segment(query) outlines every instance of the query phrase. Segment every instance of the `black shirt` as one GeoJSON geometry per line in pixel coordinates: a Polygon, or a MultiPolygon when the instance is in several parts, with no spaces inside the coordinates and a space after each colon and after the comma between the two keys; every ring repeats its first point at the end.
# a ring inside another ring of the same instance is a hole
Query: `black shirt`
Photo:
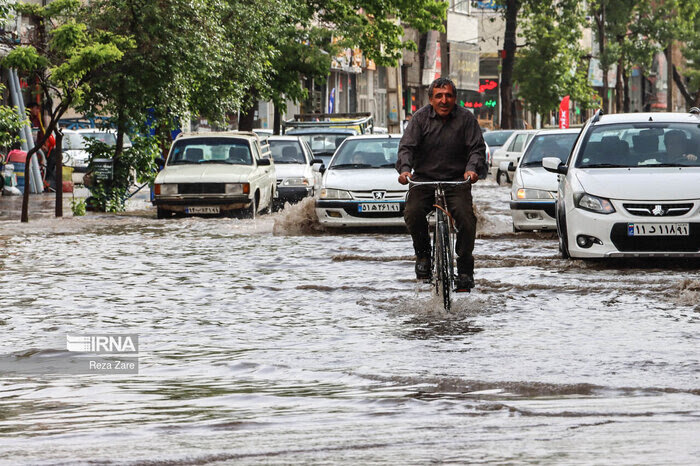
{"type": "Polygon", "coordinates": [[[445,121],[435,112],[431,105],[426,105],[417,111],[409,122],[400,141],[396,169],[400,173],[413,171],[415,181],[426,181],[437,180],[442,181],[463,180],[465,171],[473,171],[482,179],[486,177],[488,170],[485,157],[485,145],[480,127],[477,120],[469,110],[456,105],[445,121]]]}

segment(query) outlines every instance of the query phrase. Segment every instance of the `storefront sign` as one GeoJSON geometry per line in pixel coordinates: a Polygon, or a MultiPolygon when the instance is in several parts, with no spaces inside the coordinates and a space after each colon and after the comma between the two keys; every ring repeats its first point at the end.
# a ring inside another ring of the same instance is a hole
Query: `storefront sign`
{"type": "Polygon", "coordinates": [[[479,80],[479,46],[468,44],[450,43],[450,77],[454,82],[458,89],[467,90],[480,91],[479,80]]]}

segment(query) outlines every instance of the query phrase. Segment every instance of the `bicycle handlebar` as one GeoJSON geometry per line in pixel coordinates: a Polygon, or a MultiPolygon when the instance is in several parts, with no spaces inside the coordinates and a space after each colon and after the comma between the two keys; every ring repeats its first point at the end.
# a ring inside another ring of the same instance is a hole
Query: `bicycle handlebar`
{"type": "Polygon", "coordinates": [[[445,185],[454,186],[466,184],[470,184],[472,180],[468,179],[461,181],[442,181],[420,182],[413,181],[409,177],[408,182],[409,186],[429,185],[434,186],[445,185]]]}

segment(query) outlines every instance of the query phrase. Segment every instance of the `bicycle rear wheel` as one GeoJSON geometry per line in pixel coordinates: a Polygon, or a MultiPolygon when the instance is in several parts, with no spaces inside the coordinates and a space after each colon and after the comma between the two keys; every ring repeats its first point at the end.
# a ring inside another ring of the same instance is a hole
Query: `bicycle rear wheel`
{"type": "Polygon", "coordinates": [[[435,290],[436,294],[442,299],[445,310],[449,311],[451,306],[452,259],[449,238],[449,223],[446,215],[443,211],[438,211],[435,230],[434,243],[434,262],[433,260],[435,290]]]}

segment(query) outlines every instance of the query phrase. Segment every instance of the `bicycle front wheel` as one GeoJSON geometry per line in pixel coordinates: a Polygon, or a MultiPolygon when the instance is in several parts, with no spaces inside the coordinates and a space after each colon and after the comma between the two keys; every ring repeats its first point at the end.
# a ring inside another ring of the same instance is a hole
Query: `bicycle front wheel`
{"type": "Polygon", "coordinates": [[[451,306],[451,281],[452,262],[449,238],[449,223],[446,215],[443,211],[438,211],[435,234],[434,245],[434,275],[436,294],[442,299],[445,310],[449,311],[451,306]]]}

